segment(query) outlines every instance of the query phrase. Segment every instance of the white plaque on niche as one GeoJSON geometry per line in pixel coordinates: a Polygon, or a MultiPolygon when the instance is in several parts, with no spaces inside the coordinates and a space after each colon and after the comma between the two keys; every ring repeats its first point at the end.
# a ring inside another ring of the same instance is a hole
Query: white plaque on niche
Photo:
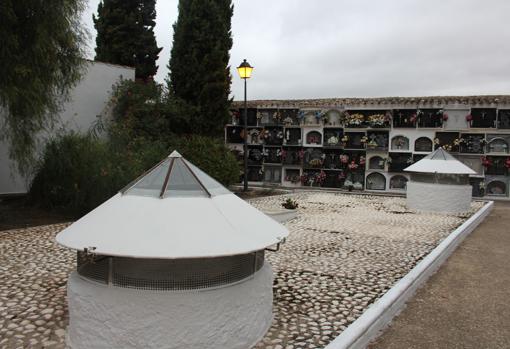
{"type": "Polygon", "coordinates": [[[444,122],[444,126],[445,130],[455,130],[468,129],[468,123],[466,120],[466,116],[470,113],[469,109],[465,109],[467,110],[445,110],[448,116],[448,121],[444,122]]]}

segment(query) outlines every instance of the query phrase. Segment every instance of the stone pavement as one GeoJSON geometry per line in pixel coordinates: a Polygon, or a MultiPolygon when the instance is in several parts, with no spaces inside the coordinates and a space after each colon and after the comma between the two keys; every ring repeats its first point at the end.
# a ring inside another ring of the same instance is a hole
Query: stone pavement
{"type": "Polygon", "coordinates": [[[474,348],[510,348],[510,202],[496,202],[493,212],[458,248],[440,269],[418,292],[403,311],[370,347],[372,349],[415,348],[474,348]]]}
{"type": "MultiPolygon", "coordinates": [[[[274,294],[274,317],[272,325],[264,339],[256,345],[257,349],[309,349],[323,347],[343,331],[347,326],[358,318],[368,306],[379,298],[454,229],[465,221],[469,214],[453,215],[418,213],[405,209],[405,199],[379,196],[334,194],[323,192],[302,192],[298,194],[253,199],[252,203],[259,208],[280,208],[285,197],[292,197],[299,202],[299,217],[286,223],[291,235],[278,253],[266,253],[275,271],[274,294]]],[[[21,229],[0,231],[0,348],[64,348],[65,331],[68,321],[66,298],[66,283],[69,272],[75,268],[75,253],[56,244],[53,236],[67,225],[57,224],[21,229]]],[[[473,203],[471,213],[481,207],[481,203],[473,203]]]]}

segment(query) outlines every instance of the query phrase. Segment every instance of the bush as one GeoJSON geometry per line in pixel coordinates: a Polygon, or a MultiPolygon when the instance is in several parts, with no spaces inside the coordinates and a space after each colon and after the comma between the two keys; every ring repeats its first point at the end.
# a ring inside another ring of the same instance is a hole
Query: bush
{"type": "Polygon", "coordinates": [[[99,205],[115,194],[131,181],[158,162],[175,149],[190,161],[223,184],[228,186],[239,179],[239,169],[235,158],[220,140],[198,136],[179,137],[170,135],[167,142],[157,141],[147,141],[142,138],[135,139],[123,149],[120,144],[95,138],[72,133],[56,137],[47,144],[30,188],[29,196],[32,202],[46,208],[59,210],[78,215],[83,215],[99,205]]]}
{"type": "Polygon", "coordinates": [[[64,208],[67,212],[81,214],[107,199],[114,191],[116,185],[113,181],[122,181],[122,179],[113,179],[111,175],[111,164],[106,144],[96,140],[89,136],[81,136],[74,133],[58,137],[47,144],[41,160],[37,167],[37,171],[30,188],[29,194],[30,200],[47,208],[64,208]]]}
{"type": "Polygon", "coordinates": [[[239,166],[235,157],[229,149],[224,144],[222,140],[203,136],[192,135],[186,136],[176,137],[170,141],[170,146],[171,150],[176,150],[188,160],[221,183],[226,186],[239,182],[239,166]]]}

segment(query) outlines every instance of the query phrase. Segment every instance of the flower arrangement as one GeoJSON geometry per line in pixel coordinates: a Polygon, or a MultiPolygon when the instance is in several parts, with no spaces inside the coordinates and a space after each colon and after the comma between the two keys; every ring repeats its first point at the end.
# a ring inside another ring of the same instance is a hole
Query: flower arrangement
{"type": "Polygon", "coordinates": [[[328,145],[333,146],[338,144],[339,142],[339,138],[335,136],[330,136],[332,137],[328,138],[327,143],[328,145]]]}
{"type": "Polygon", "coordinates": [[[416,123],[417,119],[417,113],[413,113],[410,118],[411,123],[416,123]]]}
{"type": "Polygon", "coordinates": [[[292,125],[293,121],[294,120],[290,117],[285,117],[287,118],[283,119],[283,122],[285,126],[287,126],[292,125]]]}
{"type": "Polygon", "coordinates": [[[455,140],[454,138],[453,144],[454,146],[458,146],[466,142],[465,141],[463,138],[456,138],[455,140]]]}
{"type": "Polygon", "coordinates": [[[434,140],[434,144],[436,145],[440,145],[440,142],[439,138],[435,138],[434,140]]]}
{"type": "Polygon", "coordinates": [[[309,161],[309,165],[313,166],[314,167],[320,167],[322,166],[324,161],[321,159],[313,159],[309,161]]]}
{"type": "Polygon", "coordinates": [[[341,140],[343,143],[347,143],[349,141],[349,137],[348,135],[344,135],[341,139],[341,140]]]}
{"type": "Polygon", "coordinates": [[[303,160],[304,156],[304,152],[305,154],[304,150],[300,149],[302,150],[299,150],[298,155],[299,159],[302,160],[303,160]]]}
{"type": "Polygon", "coordinates": [[[438,111],[441,113],[443,121],[445,121],[445,123],[448,119],[448,114],[442,110],[438,111]]]}
{"type": "Polygon", "coordinates": [[[280,153],[282,160],[285,160],[287,156],[287,151],[285,150],[281,150],[280,153]]]}
{"type": "Polygon", "coordinates": [[[256,116],[257,120],[261,120],[263,116],[261,112],[259,110],[256,114],[256,116]]]}
{"type": "Polygon", "coordinates": [[[379,127],[384,126],[387,120],[387,116],[383,114],[374,114],[368,116],[368,122],[371,127],[379,127]]]}
{"type": "Polygon", "coordinates": [[[283,139],[284,138],[284,134],[283,131],[278,131],[277,135],[275,136],[279,139],[283,139]]]}
{"type": "Polygon", "coordinates": [[[285,177],[285,181],[291,182],[291,183],[295,184],[299,182],[301,176],[297,175],[290,175],[292,176],[287,176],[285,177]]]}
{"type": "Polygon", "coordinates": [[[273,119],[279,122],[281,120],[282,116],[281,112],[278,109],[277,111],[273,113],[273,119]]]}
{"type": "Polygon", "coordinates": [[[304,111],[301,111],[301,109],[298,113],[297,118],[298,116],[298,119],[300,122],[303,121],[305,115],[304,111]]]}
{"type": "Polygon", "coordinates": [[[366,160],[364,156],[360,156],[359,163],[360,166],[364,166],[366,164],[366,160]]]}
{"type": "Polygon", "coordinates": [[[349,156],[345,154],[341,154],[339,158],[341,163],[343,164],[347,164],[349,160],[349,156]]]}
{"type": "Polygon", "coordinates": [[[453,146],[449,144],[445,144],[441,146],[444,147],[442,148],[448,152],[451,152],[453,148],[453,146]]]}
{"type": "Polygon", "coordinates": [[[481,160],[482,160],[482,164],[486,169],[492,166],[493,164],[492,159],[489,158],[485,156],[483,156],[481,160]]]}
{"type": "Polygon", "coordinates": [[[349,126],[361,126],[363,123],[365,118],[363,114],[355,113],[357,114],[352,114],[346,113],[345,116],[346,125],[349,126]]]}
{"type": "Polygon", "coordinates": [[[504,164],[507,169],[510,169],[510,157],[507,157],[506,161],[505,159],[505,164],[504,164]]]}
{"type": "Polygon", "coordinates": [[[350,170],[354,170],[358,168],[358,163],[357,165],[353,159],[350,164],[349,163],[348,167],[350,170]]]}
{"type": "Polygon", "coordinates": [[[378,143],[376,142],[374,141],[376,140],[372,140],[367,143],[367,147],[371,149],[378,147],[378,143]]]}
{"type": "Polygon", "coordinates": [[[321,170],[316,176],[315,175],[314,182],[317,184],[322,185],[325,179],[326,179],[326,175],[324,171],[321,170]]]}
{"type": "Polygon", "coordinates": [[[466,120],[468,123],[472,123],[470,122],[474,119],[473,118],[472,114],[468,114],[467,116],[466,114],[466,120]]]}
{"type": "Polygon", "coordinates": [[[290,199],[292,198],[288,198],[281,204],[284,208],[289,209],[294,209],[298,208],[298,204],[297,201],[290,199]]]}
{"type": "Polygon", "coordinates": [[[309,176],[306,174],[302,174],[300,177],[301,184],[304,185],[308,184],[309,182],[309,176]]]}
{"type": "Polygon", "coordinates": [[[360,141],[362,144],[366,144],[368,142],[368,138],[367,136],[363,136],[360,141]]]}

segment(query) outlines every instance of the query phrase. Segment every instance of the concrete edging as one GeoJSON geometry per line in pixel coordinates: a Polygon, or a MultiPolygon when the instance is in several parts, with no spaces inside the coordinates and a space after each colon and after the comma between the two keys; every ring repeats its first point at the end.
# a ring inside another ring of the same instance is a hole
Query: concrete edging
{"type": "Polygon", "coordinates": [[[443,263],[463,240],[467,236],[475,229],[492,210],[494,202],[489,200],[484,206],[448,236],[421,261],[406,275],[400,280],[377,301],[370,306],[366,311],[343,332],[324,348],[329,349],[341,349],[348,348],[359,349],[364,348],[374,339],[379,335],[381,330],[402,310],[405,304],[413,295],[418,288],[423,285],[426,281],[443,263]]]}

